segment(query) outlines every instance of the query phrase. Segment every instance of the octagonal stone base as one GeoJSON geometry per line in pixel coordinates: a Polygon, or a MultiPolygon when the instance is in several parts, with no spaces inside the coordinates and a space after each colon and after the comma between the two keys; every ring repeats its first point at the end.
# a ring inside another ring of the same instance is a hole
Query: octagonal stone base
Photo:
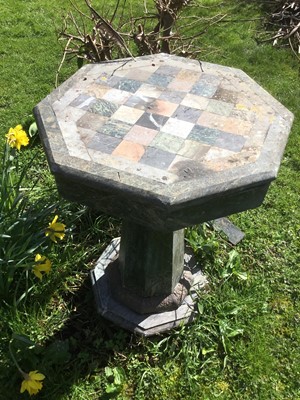
{"type": "Polygon", "coordinates": [[[98,260],[95,268],[91,273],[92,283],[96,301],[97,310],[102,316],[125,329],[139,334],[143,336],[150,336],[164,332],[183,324],[189,323],[194,318],[194,308],[195,300],[201,290],[205,290],[208,286],[208,282],[206,278],[199,269],[192,254],[186,251],[184,263],[185,269],[191,271],[193,278],[193,282],[188,295],[184,299],[177,309],[165,312],[146,314],[140,314],[134,311],[122,303],[112,295],[112,286],[119,283],[111,281],[113,274],[106,272],[107,266],[114,267],[118,258],[120,245],[120,238],[114,238],[98,260]]]}

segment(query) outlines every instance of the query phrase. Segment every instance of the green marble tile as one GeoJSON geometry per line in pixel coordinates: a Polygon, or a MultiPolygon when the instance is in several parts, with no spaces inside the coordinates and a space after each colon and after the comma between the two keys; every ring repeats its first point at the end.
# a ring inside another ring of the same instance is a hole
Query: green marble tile
{"type": "Polygon", "coordinates": [[[221,133],[221,132],[215,129],[201,126],[194,126],[187,139],[191,140],[195,140],[206,144],[213,145],[214,145],[216,141],[219,137],[221,133]]]}
{"type": "Polygon", "coordinates": [[[118,138],[122,138],[128,133],[132,126],[133,125],[128,124],[124,122],[118,121],[109,120],[101,129],[101,133],[114,137],[118,138]]]}
{"type": "Polygon", "coordinates": [[[156,147],[162,150],[177,154],[184,142],[184,139],[168,134],[160,132],[156,136],[151,143],[151,147],[156,147]]]}
{"type": "Polygon", "coordinates": [[[141,82],[135,80],[127,79],[120,79],[114,86],[115,88],[129,92],[134,93],[138,90],[141,85],[141,82]]]}
{"type": "Polygon", "coordinates": [[[108,117],[110,117],[115,113],[119,106],[118,105],[106,100],[100,99],[99,99],[89,107],[88,111],[97,114],[108,117]]]}
{"type": "Polygon", "coordinates": [[[214,113],[220,115],[225,116],[229,116],[234,107],[234,105],[230,103],[226,103],[223,101],[222,101],[211,99],[206,109],[206,111],[214,113]]]}

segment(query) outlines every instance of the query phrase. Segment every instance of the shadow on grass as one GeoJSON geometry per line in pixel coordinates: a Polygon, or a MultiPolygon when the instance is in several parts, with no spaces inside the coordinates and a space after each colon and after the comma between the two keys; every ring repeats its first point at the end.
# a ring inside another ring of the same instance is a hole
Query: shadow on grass
{"type": "Polygon", "coordinates": [[[107,399],[111,397],[105,393],[105,385],[103,374],[103,369],[107,366],[109,361],[113,356],[115,351],[119,351],[127,347],[131,335],[104,319],[97,313],[92,288],[90,277],[88,275],[83,281],[81,287],[72,295],[68,294],[65,300],[69,307],[72,311],[61,329],[58,330],[45,344],[41,352],[44,355],[41,358],[43,370],[47,376],[44,387],[40,394],[41,399],[58,400],[64,398],[77,398],[71,389],[74,384],[78,385],[82,382],[82,387],[85,387],[85,382],[90,384],[90,380],[98,374],[99,388],[99,393],[104,393],[99,399],[107,399]]]}
{"type": "MultiPolygon", "coordinates": [[[[18,397],[22,378],[7,353],[7,344],[11,331],[18,333],[31,332],[36,341],[43,343],[31,348],[24,342],[16,340],[14,351],[23,370],[27,372],[38,370],[46,376],[42,390],[38,393],[38,398],[51,400],[68,399],[80,399],[74,391],[81,390],[88,385],[103,394],[102,399],[112,398],[105,393],[105,386],[108,382],[104,375],[104,369],[116,352],[125,349],[128,345],[131,335],[104,319],[97,313],[89,270],[113,236],[118,235],[118,230],[115,226],[116,221],[89,211],[81,217],[80,221],[72,231],[72,246],[70,251],[67,244],[65,250],[60,252],[51,275],[51,280],[44,280],[42,289],[38,281],[31,297],[26,300],[16,314],[16,321],[9,325],[12,314],[7,313],[7,324],[3,323],[3,346],[0,346],[0,353],[7,354],[6,365],[0,361],[0,400],[14,400],[18,397]],[[79,244],[85,248],[85,253],[76,253],[79,244]],[[94,231],[87,235],[87,225],[94,231]],[[98,223],[91,224],[98,218],[98,223]],[[48,327],[46,332],[43,325],[48,327]]],[[[29,399],[26,393],[23,399],[29,399]]]]}

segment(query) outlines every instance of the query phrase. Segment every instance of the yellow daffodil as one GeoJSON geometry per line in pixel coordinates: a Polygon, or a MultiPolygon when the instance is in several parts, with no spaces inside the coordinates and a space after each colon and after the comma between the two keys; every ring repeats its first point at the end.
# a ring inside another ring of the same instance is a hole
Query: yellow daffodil
{"type": "Polygon", "coordinates": [[[47,274],[50,272],[51,268],[51,261],[47,258],[46,257],[39,254],[36,254],[35,259],[35,264],[33,268],[33,272],[36,276],[38,278],[41,280],[43,276],[42,272],[47,274]]]}
{"type": "Polygon", "coordinates": [[[5,135],[7,139],[7,143],[13,148],[17,148],[17,150],[20,150],[21,146],[27,146],[29,143],[29,139],[26,133],[23,129],[21,125],[18,125],[14,128],[10,128],[8,133],[5,135]]]}
{"type": "Polygon", "coordinates": [[[26,390],[28,391],[29,395],[34,395],[38,393],[42,388],[43,383],[41,381],[45,379],[45,376],[37,371],[30,371],[29,374],[23,373],[25,372],[22,373],[24,378],[23,383],[22,381],[20,393],[22,393],[26,390]]]}
{"type": "Polygon", "coordinates": [[[64,238],[65,234],[65,225],[57,222],[58,216],[56,215],[51,223],[50,223],[48,228],[46,229],[45,234],[47,237],[48,235],[50,239],[56,243],[57,243],[57,239],[58,237],[61,241],[64,238]]]}

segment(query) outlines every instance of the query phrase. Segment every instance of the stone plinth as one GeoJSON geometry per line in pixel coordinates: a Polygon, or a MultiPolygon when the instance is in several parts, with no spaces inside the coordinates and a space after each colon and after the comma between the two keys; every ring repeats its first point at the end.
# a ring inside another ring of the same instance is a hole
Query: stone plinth
{"type": "Polygon", "coordinates": [[[129,330],[144,336],[149,336],[159,334],[179,326],[186,323],[191,322],[194,316],[194,302],[200,292],[205,292],[208,288],[208,282],[206,278],[199,269],[192,254],[187,252],[184,258],[184,270],[190,271],[193,277],[193,282],[188,294],[182,301],[180,305],[175,309],[161,312],[141,313],[135,311],[114,296],[114,291],[119,284],[106,272],[108,268],[116,269],[120,248],[120,238],[115,238],[110,244],[103,253],[97,262],[95,268],[91,273],[91,277],[96,300],[97,310],[104,317],[125,329],[129,330]]]}

